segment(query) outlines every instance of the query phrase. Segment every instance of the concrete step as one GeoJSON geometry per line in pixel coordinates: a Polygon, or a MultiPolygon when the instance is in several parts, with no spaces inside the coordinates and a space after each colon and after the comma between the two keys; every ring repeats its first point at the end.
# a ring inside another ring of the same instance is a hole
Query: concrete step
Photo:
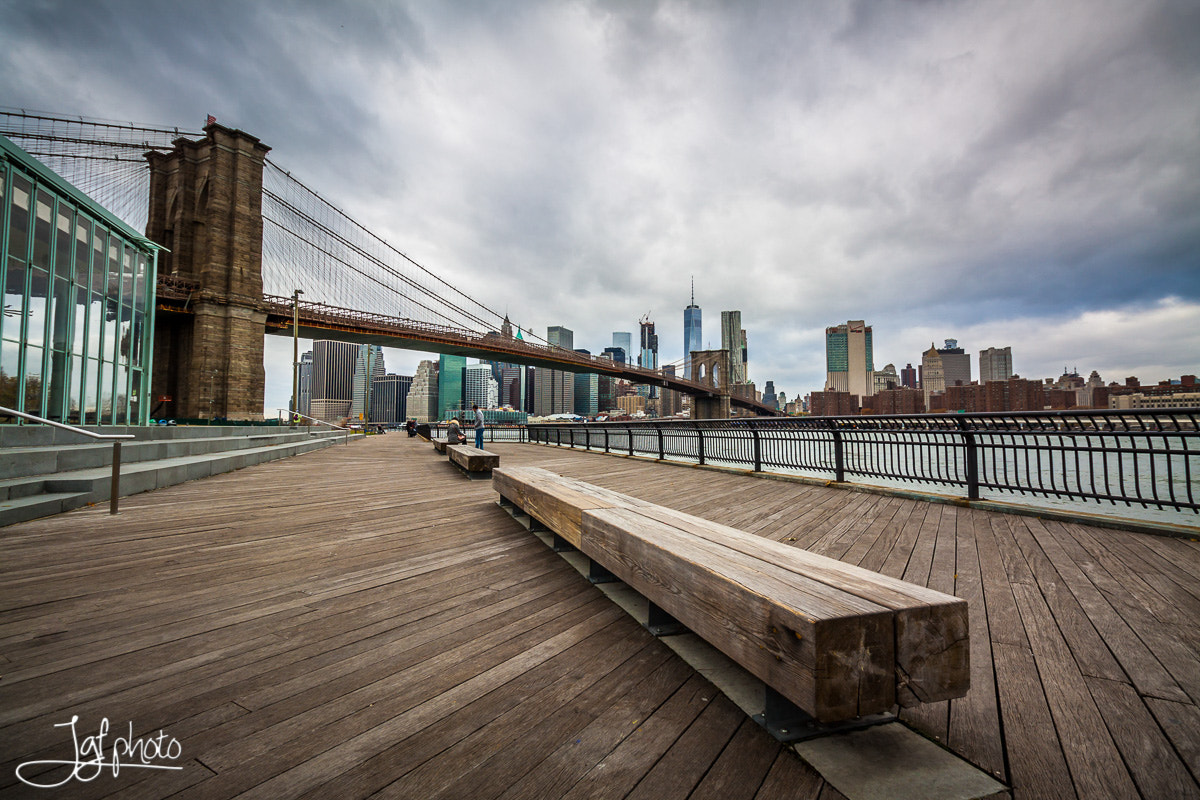
{"type": "MultiPolygon", "coordinates": [[[[306,436],[254,446],[131,462],[122,459],[120,496],[126,496],[239,469],[272,460],[298,455],[342,443],[343,436],[306,436]]],[[[54,514],[90,503],[108,502],[110,496],[111,480],[111,463],[104,466],[70,470],[56,473],[0,480],[0,520],[0,526],[54,514]],[[39,498],[53,498],[45,503],[38,503],[39,498]]],[[[275,437],[260,437],[269,441],[275,437]]]]}
{"type": "Polygon", "coordinates": [[[42,517],[49,516],[86,505],[92,501],[88,499],[88,493],[80,492],[61,491],[14,498],[0,501],[0,526],[9,525],[42,517]]]}
{"type": "MultiPolygon", "coordinates": [[[[145,439],[127,440],[122,442],[122,464],[275,445],[321,438],[343,438],[344,434],[335,430],[331,433],[284,429],[268,433],[214,437],[194,437],[163,439],[145,439]]],[[[82,443],[8,447],[0,448],[0,480],[107,466],[111,464],[113,443],[84,439],[82,443]]],[[[155,429],[140,429],[139,436],[155,429]]]]}

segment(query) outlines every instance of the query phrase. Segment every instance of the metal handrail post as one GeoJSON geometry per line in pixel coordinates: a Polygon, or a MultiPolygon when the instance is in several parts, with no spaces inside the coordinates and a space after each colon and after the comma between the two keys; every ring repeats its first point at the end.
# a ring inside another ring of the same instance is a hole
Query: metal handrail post
{"type": "Polygon", "coordinates": [[[844,460],[843,441],[841,432],[835,421],[831,429],[831,433],[834,444],[835,468],[835,482],[844,482],[845,478],[844,460]]]}
{"type": "Polygon", "coordinates": [[[658,460],[665,460],[664,443],[664,437],[663,428],[657,422],[655,425],[657,433],[658,443],[658,460]]]}
{"type": "Polygon", "coordinates": [[[977,445],[974,431],[968,428],[964,419],[960,418],[955,420],[965,443],[965,456],[967,473],[966,477],[968,494],[968,500],[980,500],[980,489],[979,482],[977,445]]]}
{"type": "Polygon", "coordinates": [[[121,441],[113,441],[112,468],[110,487],[110,515],[116,515],[118,512],[118,503],[120,484],[121,450],[122,445],[121,441]]]}
{"type": "Polygon", "coordinates": [[[753,436],[753,450],[754,472],[762,472],[761,447],[761,441],[758,427],[752,424],[751,429],[753,436]]]}

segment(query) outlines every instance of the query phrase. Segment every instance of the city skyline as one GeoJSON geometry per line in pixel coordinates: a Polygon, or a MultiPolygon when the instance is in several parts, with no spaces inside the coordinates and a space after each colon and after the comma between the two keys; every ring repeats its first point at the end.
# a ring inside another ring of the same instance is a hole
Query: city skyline
{"type": "MultiPolygon", "coordinates": [[[[600,353],[613,330],[631,331],[645,310],[656,320],[661,363],[683,358],[682,317],[694,274],[697,306],[709,309],[705,345],[715,344],[717,311],[739,309],[751,350],[749,378],[795,395],[823,384],[825,327],[866,318],[876,330],[875,363],[916,363],[930,343],[956,337],[969,352],[1011,345],[1021,375],[1054,376],[1064,363],[1119,381],[1130,374],[1151,381],[1200,371],[1200,228],[1193,196],[1200,179],[1200,65],[1191,55],[1200,20],[1188,4],[1149,0],[928,4],[522,4],[503,13],[475,3],[176,5],[118,0],[102,4],[10,4],[0,36],[0,97],[12,107],[195,130],[209,114],[262,140],[275,161],[369,229],[528,331],[564,323],[581,346],[600,353]]],[[[268,411],[290,397],[291,342],[267,337],[268,411]]],[[[410,375],[424,355],[387,350],[388,361],[410,375]]]]}

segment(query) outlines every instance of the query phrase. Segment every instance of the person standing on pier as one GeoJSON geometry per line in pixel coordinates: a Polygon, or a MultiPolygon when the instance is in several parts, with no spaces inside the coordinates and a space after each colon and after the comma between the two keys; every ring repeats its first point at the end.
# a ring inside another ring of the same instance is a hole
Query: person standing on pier
{"type": "Polygon", "coordinates": [[[475,448],[483,450],[483,434],[485,425],[483,412],[477,404],[473,404],[474,420],[475,448]]]}

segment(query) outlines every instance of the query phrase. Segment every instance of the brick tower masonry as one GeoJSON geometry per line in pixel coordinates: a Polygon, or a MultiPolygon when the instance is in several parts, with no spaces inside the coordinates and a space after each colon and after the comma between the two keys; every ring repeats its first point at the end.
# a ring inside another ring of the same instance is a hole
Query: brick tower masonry
{"type": "Polygon", "coordinates": [[[210,122],[204,129],[206,137],[200,140],[177,139],[172,153],[147,153],[150,169],[150,205],[146,236],[170,250],[160,256],[159,271],[197,284],[187,304],[188,314],[156,312],[152,398],[157,403],[166,396],[158,415],[190,418],[262,419],[265,383],[263,360],[266,313],[262,303],[262,193],[264,161],[269,148],[251,135],[210,122]]]}

